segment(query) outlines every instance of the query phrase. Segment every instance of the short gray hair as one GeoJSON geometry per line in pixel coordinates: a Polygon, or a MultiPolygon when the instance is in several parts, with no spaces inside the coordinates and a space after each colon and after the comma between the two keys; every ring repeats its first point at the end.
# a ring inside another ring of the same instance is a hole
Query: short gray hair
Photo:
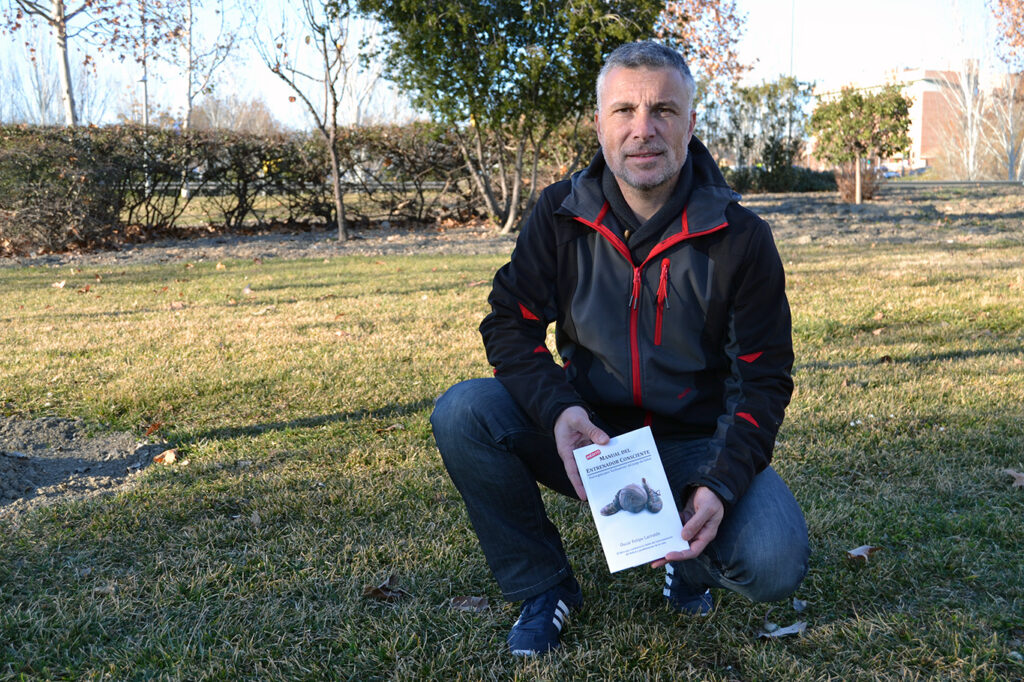
{"type": "Polygon", "coordinates": [[[678,70],[688,89],[691,108],[696,91],[696,83],[683,56],[668,46],[652,41],[640,41],[621,45],[608,56],[597,78],[596,85],[596,95],[598,108],[600,108],[601,92],[606,75],[614,68],[620,67],[632,69],[645,68],[666,68],[678,70]]]}

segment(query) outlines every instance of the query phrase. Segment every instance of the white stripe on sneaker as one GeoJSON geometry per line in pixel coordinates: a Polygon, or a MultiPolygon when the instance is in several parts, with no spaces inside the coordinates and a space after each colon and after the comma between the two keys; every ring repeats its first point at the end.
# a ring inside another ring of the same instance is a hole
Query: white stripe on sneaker
{"type": "Polygon", "coordinates": [[[565,603],[561,600],[559,600],[556,606],[552,622],[556,629],[560,632],[567,618],[569,610],[565,603]]]}

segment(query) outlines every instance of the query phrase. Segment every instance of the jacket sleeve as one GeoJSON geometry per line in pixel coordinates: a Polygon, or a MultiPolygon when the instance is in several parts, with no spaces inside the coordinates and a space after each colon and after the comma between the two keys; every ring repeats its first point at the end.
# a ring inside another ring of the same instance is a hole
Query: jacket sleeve
{"type": "Polygon", "coordinates": [[[558,416],[569,406],[586,404],[565,378],[563,370],[553,359],[546,345],[547,327],[559,317],[556,295],[557,263],[554,211],[560,206],[562,192],[556,191],[557,185],[545,191],[521,230],[510,261],[496,273],[489,300],[491,311],[482,321],[480,328],[489,363],[494,367],[495,376],[533,420],[543,428],[552,429],[558,416]]]}
{"type": "Polygon", "coordinates": [[[756,224],[736,273],[730,296],[727,336],[725,351],[730,368],[725,387],[725,411],[718,419],[716,430],[710,445],[712,457],[710,466],[703,470],[697,483],[712,488],[729,508],[744,494],[754,477],[769,465],[776,437],[793,391],[792,377],[793,355],[790,311],[785,292],[785,278],[781,261],[766,223],[755,217],[756,224]]]}

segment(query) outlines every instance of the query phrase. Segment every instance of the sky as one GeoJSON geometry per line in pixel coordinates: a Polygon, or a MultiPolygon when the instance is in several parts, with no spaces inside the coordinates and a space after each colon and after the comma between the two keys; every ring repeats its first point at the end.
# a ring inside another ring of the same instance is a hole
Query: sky
{"type": "Polygon", "coordinates": [[[854,3],[829,0],[737,0],[738,9],[746,15],[746,31],[739,44],[740,61],[756,66],[746,81],[773,80],[779,76],[792,74],[802,81],[814,82],[827,90],[873,78],[883,83],[886,73],[907,68],[941,68],[955,66],[966,57],[991,59],[995,23],[984,0],[858,0],[854,3]]]}
{"type": "MultiPolygon", "coordinates": [[[[833,0],[736,0],[740,13],[746,15],[744,32],[738,46],[740,61],[753,66],[745,81],[752,84],[791,73],[802,81],[816,83],[822,92],[857,82],[883,83],[892,71],[918,67],[937,68],[954,67],[965,58],[979,58],[992,64],[995,23],[984,0],[859,0],[852,2],[833,0]]],[[[237,91],[244,96],[261,96],[284,124],[297,129],[309,125],[300,102],[289,102],[289,93],[255,56],[249,45],[244,46],[250,57],[248,63],[225,66],[218,74],[221,92],[237,91]]],[[[150,100],[164,103],[172,109],[179,109],[180,88],[163,87],[154,80],[150,100]]],[[[257,5],[273,25],[281,26],[281,5],[285,0],[267,0],[257,5]]],[[[124,73],[120,79],[126,91],[139,88],[138,74],[124,73]]],[[[408,118],[412,112],[389,103],[385,110],[408,118]]],[[[236,10],[253,7],[238,0],[224,0],[236,10]]],[[[135,69],[129,61],[127,66],[114,68],[135,69]]],[[[301,48],[296,35],[296,49],[301,48]]]]}

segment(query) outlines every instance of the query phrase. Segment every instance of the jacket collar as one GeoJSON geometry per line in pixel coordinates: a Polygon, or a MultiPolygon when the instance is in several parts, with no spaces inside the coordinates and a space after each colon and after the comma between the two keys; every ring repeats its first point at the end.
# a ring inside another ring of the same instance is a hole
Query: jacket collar
{"type": "MultiPolygon", "coordinates": [[[[683,176],[675,189],[680,193],[640,228],[641,233],[658,235],[660,241],[670,238],[686,238],[723,228],[726,222],[725,210],[729,203],[739,201],[740,195],[731,190],[707,149],[696,137],[691,137],[683,176]],[[686,173],[688,165],[693,169],[690,173],[686,173]],[[684,196],[689,189],[689,197],[684,196]]],[[[601,176],[607,163],[599,150],[588,167],[572,176],[572,190],[555,213],[579,218],[590,224],[598,224],[608,212],[607,201],[602,190],[601,176]]]]}

